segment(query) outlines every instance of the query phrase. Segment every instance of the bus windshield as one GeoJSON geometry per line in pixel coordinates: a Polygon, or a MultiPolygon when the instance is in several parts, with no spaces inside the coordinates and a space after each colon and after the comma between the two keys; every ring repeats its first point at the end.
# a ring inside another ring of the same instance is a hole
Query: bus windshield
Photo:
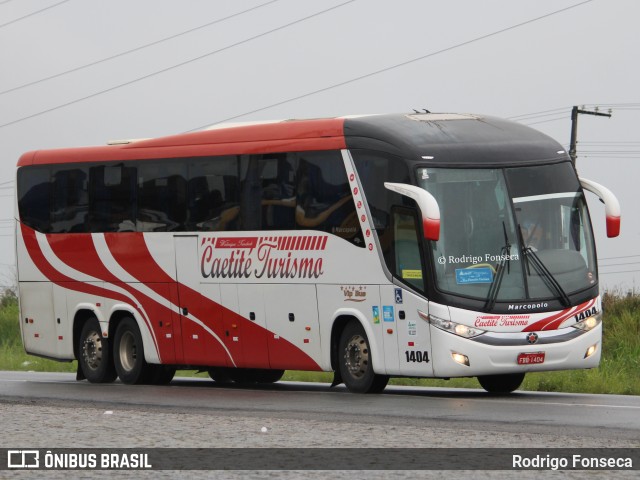
{"type": "Polygon", "coordinates": [[[589,288],[597,282],[597,275],[593,237],[585,200],[574,170],[570,163],[528,167],[484,169],[417,168],[417,184],[431,193],[439,202],[441,217],[441,233],[438,242],[431,242],[438,289],[446,293],[483,300],[489,308],[497,301],[512,301],[558,299],[568,304],[568,295],[589,288]]]}

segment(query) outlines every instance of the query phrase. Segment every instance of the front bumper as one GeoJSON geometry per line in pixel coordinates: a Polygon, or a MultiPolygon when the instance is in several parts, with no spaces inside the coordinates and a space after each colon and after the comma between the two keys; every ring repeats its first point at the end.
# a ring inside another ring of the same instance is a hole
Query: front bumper
{"type": "Polygon", "coordinates": [[[525,340],[527,333],[507,334],[491,333],[489,342],[481,336],[469,339],[452,334],[431,326],[431,336],[434,376],[442,378],[544,371],[596,368],[599,364],[601,355],[602,331],[602,323],[591,330],[581,333],[570,327],[556,332],[554,336],[559,341],[549,342],[541,341],[535,344],[528,344],[525,340]],[[544,352],[544,363],[519,365],[517,359],[520,354],[544,352]],[[455,361],[453,357],[454,352],[468,357],[468,366],[455,361]],[[585,358],[586,351],[595,344],[597,348],[593,354],[585,358]],[[523,340],[517,339],[520,334],[523,340]]]}

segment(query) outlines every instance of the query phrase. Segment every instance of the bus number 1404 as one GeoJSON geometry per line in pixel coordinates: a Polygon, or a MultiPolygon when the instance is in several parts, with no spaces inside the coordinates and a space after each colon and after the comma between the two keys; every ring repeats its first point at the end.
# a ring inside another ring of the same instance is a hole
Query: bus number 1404
{"type": "Polygon", "coordinates": [[[405,351],[406,359],[407,362],[411,362],[416,363],[422,362],[429,363],[429,357],[427,351],[415,351],[405,351]]]}

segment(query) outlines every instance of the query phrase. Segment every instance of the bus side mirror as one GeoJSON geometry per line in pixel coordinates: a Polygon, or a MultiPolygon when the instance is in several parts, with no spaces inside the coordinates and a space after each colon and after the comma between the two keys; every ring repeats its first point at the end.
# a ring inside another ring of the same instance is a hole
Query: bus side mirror
{"type": "Polygon", "coordinates": [[[619,202],[613,193],[605,187],[588,179],[579,178],[582,188],[591,192],[598,196],[605,205],[606,221],[606,226],[607,236],[610,238],[617,237],[620,232],[621,211],[619,202]]]}
{"type": "Polygon", "coordinates": [[[426,239],[435,241],[439,240],[440,228],[440,212],[438,204],[436,200],[430,193],[423,189],[416,186],[404,184],[385,182],[384,185],[387,189],[408,197],[416,201],[422,215],[423,232],[426,239]]]}

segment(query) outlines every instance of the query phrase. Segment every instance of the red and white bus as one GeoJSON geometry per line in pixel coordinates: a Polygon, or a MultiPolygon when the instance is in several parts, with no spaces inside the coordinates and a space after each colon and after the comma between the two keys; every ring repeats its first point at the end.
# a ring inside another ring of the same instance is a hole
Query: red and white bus
{"type": "Polygon", "coordinates": [[[169,383],[178,367],[205,370],[218,382],[275,382],[286,369],[335,372],[334,384],[343,383],[353,392],[380,392],[392,376],[446,378],[476,376],[488,392],[509,392],[519,387],[526,372],[594,368],[600,361],[602,333],[596,252],[584,191],[592,191],[606,203],[608,236],[619,234],[620,205],[608,189],[578,177],[569,156],[557,142],[526,126],[494,118],[474,115],[416,113],[286,121],[221,127],[163,138],[118,142],[105,146],[37,151],[24,154],[18,162],[16,240],[22,337],[27,353],[63,361],[78,360],[78,378],[92,382],[169,383]]]}

